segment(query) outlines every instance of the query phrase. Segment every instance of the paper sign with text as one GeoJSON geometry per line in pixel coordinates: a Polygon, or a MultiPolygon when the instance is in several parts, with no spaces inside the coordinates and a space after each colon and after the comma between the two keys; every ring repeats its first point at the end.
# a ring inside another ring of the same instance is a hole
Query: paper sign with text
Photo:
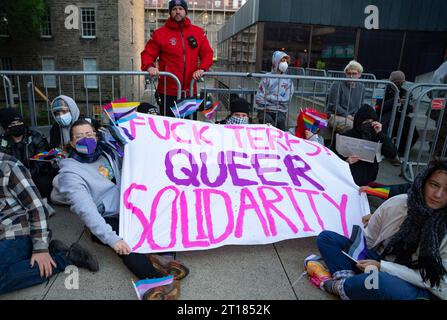
{"type": "Polygon", "coordinates": [[[226,245],[243,245],[268,244],[287,239],[315,236],[324,230],[332,230],[348,237],[353,225],[361,225],[361,217],[370,212],[365,194],[360,195],[351,175],[348,164],[322,145],[301,139],[267,125],[218,125],[189,120],[139,114],[137,118],[122,124],[135,139],[125,146],[120,205],[120,235],[127,242],[134,252],[142,253],[212,249],[226,245]]]}

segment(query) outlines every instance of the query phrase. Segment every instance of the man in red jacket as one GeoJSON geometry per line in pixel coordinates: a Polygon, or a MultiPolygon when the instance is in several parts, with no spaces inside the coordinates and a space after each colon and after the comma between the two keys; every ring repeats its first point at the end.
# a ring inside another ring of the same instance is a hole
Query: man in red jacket
{"type": "MultiPolygon", "coordinates": [[[[153,35],[147,44],[141,55],[141,70],[148,71],[150,76],[154,77],[159,75],[159,71],[169,72],[175,75],[180,81],[181,85],[182,97],[190,97],[190,84],[193,78],[197,80],[201,78],[204,72],[208,70],[212,65],[213,61],[213,51],[205,34],[203,29],[197,26],[193,25],[187,16],[188,7],[186,1],[182,0],[171,0],[169,3],[169,9],[170,17],[164,26],[154,31],[153,35]],[[159,57],[158,68],[154,65],[159,57]]],[[[163,77],[159,79],[157,91],[160,97],[158,100],[161,115],[174,117],[170,107],[174,107],[174,103],[177,99],[178,86],[175,81],[169,77],[163,77]]],[[[194,94],[196,94],[196,88],[194,88],[194,94]]]]}

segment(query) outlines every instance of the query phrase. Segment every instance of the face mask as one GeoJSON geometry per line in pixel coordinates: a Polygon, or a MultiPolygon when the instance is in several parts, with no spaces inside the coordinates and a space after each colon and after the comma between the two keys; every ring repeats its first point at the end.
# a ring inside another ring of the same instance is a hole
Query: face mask
{"type": "Polygon", "coordinates": [[[55,118],[56,120],[60,125],[65,127],[70,125],[72,121],[72,117],[70,113],[68,113],[60,116],[56,116],[55,118]]]}
{"type": "Polygon", "coordinates": [[[96,149],[97,143],[96,139],[94,138],[90,138],[86,137],[77,141],[75,147],[76,151],[81,154],[89,155],[94,153],[96,149]]]}
{"type": "Polygon", "coordinates": [[[288,63],[286,62],[281,62],[278,67],[278,70],[282,72],[283,73],[285,73],[287,71],[288,67],[288,63]]]}
{"type": "Polygon", "coordinates": [[[7,132],[12,136],[17,137],[19,137],[25,134],[26,132],[26,126],[23,124],[19,125],[13,126],[9,128],[8,128],[7,132]]]}
{"type": "Polygon", "coordinates": [[[244,125],[249,123],[248,118],[249,117],[242,117],[230,116],[232,117],[228,118],[226,123],[229,124],[233,124],[244,125]]]}
{"type": "Polygon", "coordinates": [[[370,140],[371,140],[374,134],[375,133],[373,128],[371,124],[372,123],[366,123],[361,125],[361,131],[363,139],[370,140]]]}

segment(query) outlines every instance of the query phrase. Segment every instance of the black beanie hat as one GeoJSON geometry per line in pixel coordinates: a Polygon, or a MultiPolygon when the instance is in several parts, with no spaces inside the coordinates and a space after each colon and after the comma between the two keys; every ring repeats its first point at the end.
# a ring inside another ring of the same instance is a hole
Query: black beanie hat
{"type": "Polygon", "coordinates": [[[237,98],[233,100],[232,100],[230,104],[230,110],[231,114],[238,112],[245,113],[248,115],[250,110],[250,105],[245,99],[241,98],[237,98]]]}
{"type": "Polygon", "coordinates": [[[187,13],[188,13],[188,9],[187,2],[183,0],[173,0],[169,1],[169,13],[170,13],[172,9],[176,6],[180,6],[184,8],[186,12],[187,13]]]}
{"type": "Polygon", "coordinates": [[[23,123],[23,119],[21,115],[13,108],[8,108],[4,109],[0,109],[0,124],[5,131],[11,123],[15,121],[22,121],[23,123]]]}

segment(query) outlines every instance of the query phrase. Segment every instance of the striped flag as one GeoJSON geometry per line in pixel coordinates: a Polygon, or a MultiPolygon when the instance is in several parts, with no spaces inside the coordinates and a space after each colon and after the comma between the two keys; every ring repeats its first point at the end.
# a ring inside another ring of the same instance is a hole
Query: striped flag
{"type": "Polygon", "coordinates": [[[57,148],[55,148],[48,151],[44,151],[37,154],[32,157],[31,156],[31,160],[47,160],[53,158],[66,158],[66,156],[62,150],[57,148]]]}
{"type": "Polygon", "coordinates": [[[303,111],[303,121],[306,128],[313,133],[318,133],[319,130],[323,128],[327,127],[328,122],[327,119],[327,115],[325,114],[309,108],[303,111]]]}
{"type": "Polygon", "coordinates": [[[368,258],[368,250],[365,236],[361,227],[357,225],[354,225],[350,239],[351,243],[350,247],[344,250],[348,255],[357,260],[363,260],[368,258]]]}
{"type": "Polygon", "coordinates": [[[168,285],[174,282],[174,278],[172,275],[169,276],[161,278],[147,279],[141,280],[136,282],[132,281],[133,286],[136,292],[137,296],[139,300],[142,300],[145,293],[149,290],[156,287],[161,286],[168,285]]]}
{"type": "Polygon", "coordinates": [[[175,106],[171,107],[171,109],[174,114],[177,118],[184,118],[192,114],[198,110],[203,101],[203,99],[188,98],[189,99],[183,99],[179,100],[176,102],[174,102],[175,106]]]}
{"type": "Polygon", "coordinates": [[[127,102],[126,98],[121,98],[119,99],[114,101],[103,106],[103,109],[109,118],[114,124],[115,122],[115,117],[113,112],[112,103],[120,103],[127,102]]]}
{"type": "Polygon", "coordinates": [[[211,120],[217,112],[217,111],[220,106],[220,101],[217,101],[213,103],[212,104],[209,108],[205,109],[207,110],[202,111],[202,114],[209,120],[211,120]]]}
{"type": "Polygon", "coordinates": [[[113,114],[115,119],[116,124],[118,124],[126,122],[136,118],[137,116],[137,109],[140,104],[140,102],[123,102],[119,103],[112,103],[113,114]]]}
{"type": "Polygon", "coordinates": [[[390,187],[382,187],[374,188],[370,187],[364,191],[366,193],[370,195],[379,197],[386,200],[387,199],[389,198],[390,191],[390,187]]]}

